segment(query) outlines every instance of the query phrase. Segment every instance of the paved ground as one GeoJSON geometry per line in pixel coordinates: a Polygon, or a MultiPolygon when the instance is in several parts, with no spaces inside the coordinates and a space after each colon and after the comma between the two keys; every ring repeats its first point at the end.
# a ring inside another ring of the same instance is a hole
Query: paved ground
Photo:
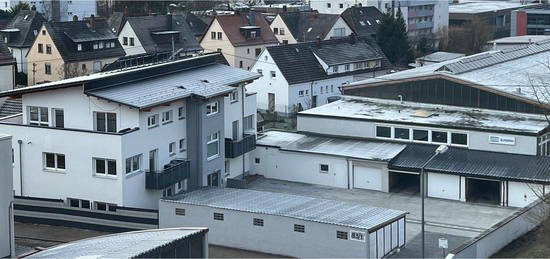
{"type": "MultiPolygon", "coordinates": [[[[421,257],[421,227],[420,223],[421,213],[421,198],[417,195],[394,193],[386,193],[374,191],[356,189],[350,190],[339,188],[260,178],[246,185],[250,189],[286,193],[326,199],[339,200],[361,204],[403,210],[411,213],[407,216],[407,244],[395,257],[421,257]]],[[[513,213],[517,209],[494,206],[430,198],[425,202],[426,210],[426,235],[426,257],[442,257],[442,250],[438,248],[437,240],[441,237],[449,238],[449,249],[454,249],[465,241],[477,235],[499,221],[513,213]]]]}
{"type": "MultiPolygon", "coordinates": [[[[41,247],[45,248],[72,241],[98,236],[104,235],[113,233],[74,228],[55,226],[24,223],[15,222],[16,249],[16,254],[18,255],[33,250],[34,247],[41,247]]],[[[209,245],[209,256],[212,258],[281,258],[279,256],[231,248],[209,245]]]]}

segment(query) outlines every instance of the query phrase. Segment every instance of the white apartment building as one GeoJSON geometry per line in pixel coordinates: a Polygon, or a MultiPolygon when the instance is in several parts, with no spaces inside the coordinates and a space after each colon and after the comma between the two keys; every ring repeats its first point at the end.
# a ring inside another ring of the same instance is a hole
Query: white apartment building
{"type": "Polygon", "coordinates": [[[85,209],[112,210],[117,206],[147,208],[157,208],[159,198],[203,186],[220,186],[225,184],[228,178],[242,176],[247,169],[246,154],[255,147],[255,95],[246,93],[244,86],[260,75],[217,63],[219,54],[211,54],[182,60],[84,76],[3,92],[1,96],[21,95],[24,113],[0,119],[0,130],[13,135],[14,155],[14,188],[17,195],[67,200],[67,205],[85,209]]]}
{"type": "Polygon", "coordinates": [[[3,154],[0,157],[0,207],[0,257],[15,257],[14,229],[13,220],[13,183],[12,176],[13,164],[9,155],[12,149],[12,141],[11,136],[0,133],[0,154],[3,154]]]}
{"type": "Polygon", "coordinates": [[[92,15],[97,15],[97,6],[96,1],[90,0],[21,0],[6,0],[10,2],[11,7],[21,1],[27,3],[31,6],[35,6],[37,11],[45,15],[46,19],[56,21],[71,21],[74,15],[81,17],[89,17],[92,15]]]}

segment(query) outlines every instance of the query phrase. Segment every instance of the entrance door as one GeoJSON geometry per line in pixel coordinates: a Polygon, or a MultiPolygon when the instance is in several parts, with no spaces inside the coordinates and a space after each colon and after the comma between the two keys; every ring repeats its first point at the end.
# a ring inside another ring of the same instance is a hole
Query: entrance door
{"type": "Polygon", "coordinates": [[[310,108],[314,108],[317,107],[317,96],[312,96],[312,107],[310,108]]]}
{"type": "Polygon", "coordinates": [[[354,179],[353,184],[355,189],[356,188],[382,191],[382,175],[383,173],[381,169],[361,166],[353,166],[354,179]]]}
{"type": "Polygon", "coordinates": [[[273,93],[268,93],[268,110],[269,112],[273,112],[275,109],[275,94],[273,93]]]}
{"type": "Polygon", "coordinates": [[[149,171],[151,171],[152,172],[157,170],[157,155],[158,151],[156,148],[155,150],[151,150],[149,153],[149,171]]]}
{"type": "Polygon", "coordinates": [[[219,183],[220,173],[221,172],[217,171],[213,173],[208,175],[207,179],[208,183],[208,186],[219,186],[219,183]]]}
{"type": "Polygon", "coordinates": [[[239,140],[238,139],[239,123],[239,121],[237,120],[232,122],[232,139],[235,141],[239,140]]]}

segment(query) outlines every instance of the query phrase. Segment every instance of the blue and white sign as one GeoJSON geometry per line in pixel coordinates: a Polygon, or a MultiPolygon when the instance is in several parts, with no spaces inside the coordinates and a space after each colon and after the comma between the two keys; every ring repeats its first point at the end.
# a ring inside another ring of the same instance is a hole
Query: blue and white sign
{"type": "Polygon", "coordinates": [[[511,145],[515,145],[515,137],[514,137],[491,135],[490,137],[489,135],[489,143],[494,144],[511,145]]]}

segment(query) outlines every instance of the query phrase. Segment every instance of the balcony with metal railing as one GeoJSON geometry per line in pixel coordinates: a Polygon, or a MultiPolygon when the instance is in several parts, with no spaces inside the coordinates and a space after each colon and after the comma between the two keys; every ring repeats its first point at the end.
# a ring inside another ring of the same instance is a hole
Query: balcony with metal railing
{"type": "Polygon", "coordinates": [[[243,138],[241,140],[235,141],[231,139],[225,139],[225,157],[228,158],[234,158],[240,156],[253,150],[256,148],[256,136],[253,134],[245,134],[243,138]]]}
{"type": "Polygon", "coordinates": [[[146,189],[162,190],[183,180],[189,178],[190,172],[190,162],[185,160],[181,160],[177,159],[172,161],[168,164],[162,170],[150,171],[146,172],[146,189]]]}

